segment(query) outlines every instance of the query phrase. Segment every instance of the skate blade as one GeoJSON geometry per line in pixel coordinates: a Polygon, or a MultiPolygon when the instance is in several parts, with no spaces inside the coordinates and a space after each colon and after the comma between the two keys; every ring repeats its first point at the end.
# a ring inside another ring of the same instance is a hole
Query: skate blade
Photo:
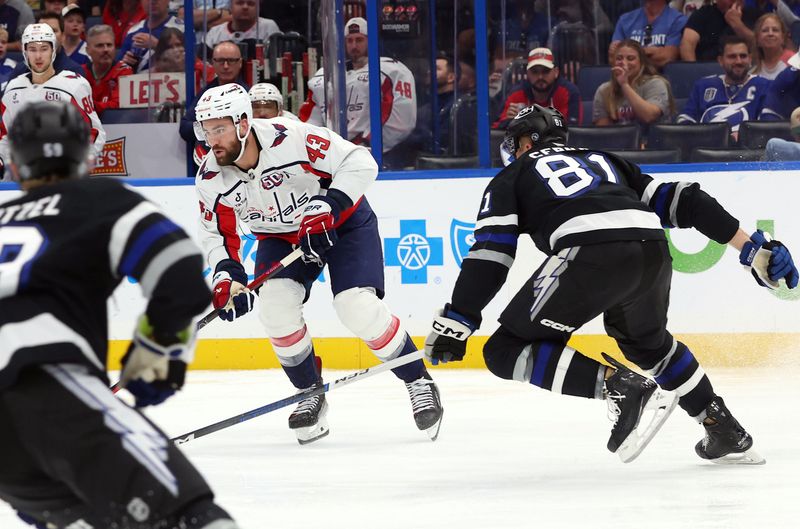
{"type": "Polygon", "coordinates": [[[443,408],[438,421],[434,425],[430,427],[425,430],[426,433],[429,437],[431,441],[436,441],[438,437],[442,421],[443,415],[443,408]]]}
{"type": "Polygon", "coordinates": [[[304,445],[309,444],[326,436],[330,433],[326,419],[320,417],[319,421],[315,425],[294,429],[297,440],[300,445],[304,445]]]}
{"type": "Polygon", "coordinates": [[[639,424],[621,444],[616,452],[623,463],[629,463],[636,459],[647,446],[659,431],[679,403],[677,394],[657,389],[646,403],[639,424]],[[652,417],[646,427],[642,428],[642,420],[646,414],[652,413],[652,417]]]}
{"type": "Polygon", "coordinates": [[[719,458],[710,460],[712,463],[720,465],[765,465],[767,460],[752,448],[751,448],[746,451],[741,453],[732,453],[719,458]]]}

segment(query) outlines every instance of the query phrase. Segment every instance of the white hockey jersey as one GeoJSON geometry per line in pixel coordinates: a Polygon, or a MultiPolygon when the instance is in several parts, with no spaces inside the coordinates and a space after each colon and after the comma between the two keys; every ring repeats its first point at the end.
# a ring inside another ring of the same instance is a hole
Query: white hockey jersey
{"type": "Polygon", "coordinates": [[[216,44],[226,41],[231,41],[238,44],[243,41],[249,40],[253,40],[267,44],[271,35],[280,32],[280,28],[274,20],[266,18],[259,17],[254,25],[246,31],[237,31],[233,30],[230,23],[218,25],[209,29],[205,38],[205,42],[208,47],[213,49],[216,44]]]}
{"type": "Polygon", "coordinates": [[[327,189],[336,189],[346,194],[353,202],[353,206],[342,213],[337,225],[347,220],[357,206],[367,188],[377,177],[378,167],[368,150],[347,141],[331,130],[284,118],[254,119],[251,134],[255,134],[260,146],[258,165],[246,173],[233,166],[218,166],[213,151],[205,156],[196,176],[196,187],[201,213],[199,234],[206,259],[212,269],[223,259],[234,259],[241,262],[239,234],[236,223],[241,223],[258,238],[279,237],[295,243],[303,210],[313,196],[326,193],[327,189]]]}
{"type": "MultiPolygon", "coordinates": [[[[388,151],[408,137],[416,126],[417,102],[414,77],[409,69],[397,60],[381,56],[381,122],[383,126],[383,150],[388,151]]],[[[349,69],[346,73],[348,139],[358,144],[362,143],[369,144],[370,128],[369,103],[369,84],[368,65],[358,69],[349,69]]],[[[309,93],[306,101],[300,111],[300,119],[316,125],[326,125],[325,119],[324,70],[320,68],[308,83],[309,93]]]]}
{"type": "Polygon", "coordinates": [[[104,148],[106,135],[101,122],[94,108],[91,87],[86,79],[71,71],[65,70],[55,74],[52,78],[41,84],[32,84],[30,71],[9,81],[0,104],[0,156],[6,163],[9,159],[9,145],[7,134],[17,114],[28,103],[36,101],[59,101],[70,102],[79,109],[90,127],[90,136],[94,144],[94,155],[99,156],[104,148]]]}

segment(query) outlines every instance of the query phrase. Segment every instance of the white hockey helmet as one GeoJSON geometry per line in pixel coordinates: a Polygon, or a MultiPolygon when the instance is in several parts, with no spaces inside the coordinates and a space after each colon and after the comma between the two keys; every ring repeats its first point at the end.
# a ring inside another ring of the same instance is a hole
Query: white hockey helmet
{"type": "Polygon", "coordinates": [[[202,127],[202,121],[218,118],[231,118],[236,129],[237,137],[241,143],[241,150],[235,161],[239,160],[244,152],[245,142],[251,130],[252,118],[252,106],[247,91],[241,86],[235,83],[231,83],[208,89],[202,96],[195,107],[196,120],[194,124],[195,137],[200,141],[206,142],[206,137],[202,127]],[[243,135],[239,135],[239,126],[243,117],[247,119],[248,127],[243,135]]]}
{"type": "Polygon", "coordinates": [[[260,101],[273,101],[277,103],[279,110],[282,109],[283,103],[283,98],[280,92],[276,86],[270,83],[258,83],[253,85],[249,92],[250,101],[254,103],[260,101]]]}
{"type": "Polygon", "coordinates": [[[57,51],[57,40],[54,31],[48,24],[40,23],[34,23],[26,26],[21,37],[21,42],[23,58],[26,65],[30,70],[30,65],[27,58],[26,48],[29,43],[40,42],[49,42],[52,48],[52,52],[50,64],[52,65],[55,59],[57,51]]]}

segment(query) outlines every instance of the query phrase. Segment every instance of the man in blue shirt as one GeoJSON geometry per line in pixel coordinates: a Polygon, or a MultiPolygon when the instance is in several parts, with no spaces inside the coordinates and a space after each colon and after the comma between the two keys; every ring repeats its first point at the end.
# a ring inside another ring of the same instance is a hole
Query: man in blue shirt
{"type": "Polygon", "coordinates": [[[750,75],[751,57],[747,41],[739,36],[727,36],[722,39],[721,50],[718,60],[725,73],[721,75],[704,77],[696,81],[685,107],[677,119],[677,123],[695,123],[726,122],[730,124],[733,138],[737,139],[739,125],[744,121],[756,120],[761,113],[770,83],[766,78],[750,75]]]}
{"type": "Polygon", "coordinates": [[[800,106],[800,52],[792,56],[788,61],[790,68],[784,69],[772,83],[768,90],[767,96],[764,104],[764,108],[760,116],[760,120],[771,121],[783,121],[788,120],[790,115],[794,109],[800,106]]]}
{"type": "Polygon", "coordinates": [[[117,56],[116,60],[124,62],[133,68],[137,73],[147,70],[150,66],[150,60],[154,49],[163,30],[167,27],[175,28],[183,32],[183,22],[169,14],[169,0],[142,0],[142,6],[148,17],[132,26],[126,35],[117,56]]]}
{"type": "Polygon", "coordinates": [[[618,20],[609,49],[609,62],[613,63],[612,58],[618,45],[622,40],[631,39],[641,43],[651,63],[661,70],[665,64],[679,59],[679,47],[683,29],[688,19],[683,14],[668,6],[667,0],[644,0],[642,7],[623,14],[618,20]]]}
{"type": "Polygon", "coordinates": [[[23,0],[0,0],[0,26],[8,31],[8,38],[7,51],[21,51],[20,38],[25,27],[30,24],[34,23],[34,16],[31,7],[23,0]]]}

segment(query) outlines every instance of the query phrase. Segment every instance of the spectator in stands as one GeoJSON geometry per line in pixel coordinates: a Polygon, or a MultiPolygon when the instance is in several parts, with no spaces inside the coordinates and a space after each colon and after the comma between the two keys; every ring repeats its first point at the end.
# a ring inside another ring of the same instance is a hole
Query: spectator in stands
{"type": "Polygon", "coordinates": [[[293,120],[300,120],[294,114],[283,108],[283,97],[277,87],[270,83],[256,83],[249,91],[249,96],[252,104],[253,114],[253,118],[268,119],[278,117],[287,118],[293,120]]]}
{"type": "Polygon", "coordinates": [[[183,31],[183,22],[169,14],[169,0],[141,0],[142,6],[148,17],[132,26],[128,32],[118,53],[117,59],[123,61],[130,66],[138,73],[149,69],[153,49],[157,46],[160,35],[165,28],[170,27],[183,31]]]}
{"type": "Polygon", "coordinates": [[[6,47],[8,51],[21,51],[20,38],[25,27],[34,22],[34,15],[30,6],[23,0],[0,0],[0,27],[4,28],[8,32],[9,40],[6,47]]]}
{"type": "MultiPolygon", "coordinates": [[[[384,159],[388,159],[391,151],[403,143],[415,128],[417,115],[417,101],[415,80],[410,70],[399,61],[386,57],[380,57],[381,81],[381,116],[384,159]]],[[[346,81],[348,102],[347,121],[347,139],[356,144],[370,145],[369,83],[367,35],[367,22],[361,17],[353,17],[345,23],[345,40],[347,63],[346,81]]],[[[299,118],[315,125],[325,125],[324,71],[320,68],[309,81],[308,98],[300,109],[299,118]]],[[[470,67],[471,76],[462,65],[462,74],[459,80],[459,93],[465,93],[476,86],[474,69],[470,67]]],[[[390,155],[402,158],[399,151],[390,155]]]]}
{"type": "Polygon", "coordinates": [[[438,121],[438,142],[440,146],[445,146],[448,144],[450,135],[450,112],[455,101],[455,92],[457,76],[453,58],[445,54],[441,54],[436,58],[437,100],[439,107],[436,112],[435,117],[438,121]]]}
{"type": "Polygon", "coordinates": [[[87,51],[91,59],[90,63],[83,65],[84,75],[91,85],[95,110],[102,119],[102,113],[108,108],[119,109],[119,78],[128,75],[132,75],[133,71],[130,66],[123,62],[119,61],[115,63],[114,31],[112,27],[101,23],[89,29],[87,33],[87,51]]]}
{"type": "Polygon", "coordinates": [[[772,138],[766,143],[765,158],[768,161],[800,161],[800,106],[792,111],[790,122],[791,130],[794,141],[789,141],[779,138],[772,138]]]}
{"type": "Polygon", "coordinates": [[[755,38],[752,29],[760,13],[757,8],[743,7],[742,0],[718,0],[712,5],[706,5],[695,11],[688,19],[680,45],[680,52],[681,60],[689,62],[702,61],[713,61],[718,55],[720,38],[730,35],[736,35],[742,38],[750,45],[755,43],[755,38]]]}
{"type": "Polygon", "coordinates": [[[103,4],[105,0],[76,0],[68,0],[72,3],[77,3],[81,8],[87,16],[94,17],[100,17],[102,13],[103,4]]]}
{"type": "Polygon", "coordinates": [[[612,63],[616,48],[622,40],[627,39],[635,40],[643,46],[650,63],[658,69],[662,69],[665,64],[679,59],[679,48],[683,29],[687,21],[686,17],[667,5],[667,0],[644,0],[642,7],[623,14],[618,21],[609,48],[609,63],[612,63]]]}
{"type": "Polygon", "coordinates": [[[528,51],[532,49],[546,46],[550,31],[547,14],[537,3],[526,0],[507,0],[503,3],[499,2],[489,2],[490,10],[490,17],[493,21],[492,27],[495,38],[495,48],[494,57],[507,60],[525,56],[528,51]],[[505,18],[503,14],[503,6],[505,10],[505,18]]]}
{"type": "Polygon", "coordinates": [[[537,48],[529,51],[526,78],[518,89],[509,94],[499,117],[492,128],[506,128],[509,121],[515,117],[520,110],[535,103],[545,107],[554,107],[562,113],[570,125],[579,125],[582,121],[582,109],[580,93],[575,85],[560,77],[559,68],[555,66],[553,53],[547,48],[537,48]]]}
{"type": "Polygon", "coordinates": [[[722,75],[704,77],[695,82],[685,107],[677,119],[677,123],[695,123],[726,122],[730,124],[734,141],[738,136],[740,122],[757,119],[762,110],[770,83],[767,79],[752,75],[750,71],[752,66],[750,50],[746,39],[733,35],[722,38],[718,61],[724,72],[722,75]]]}
{"type": "MultiPolygon", "coordinates": [[[[231,5],[230,0],[194,0],[193,5],[192,18],[195,31],[195,38],[196,42],[204,42],[206,33],[210,29],[219,25],[226,24],[231,21],[231,5]]],[[[186,18],[182,6],[177,14],[181,18],[186,18]]]]}
{"type": "MultiPolygon", "coordinates": [[[[83,76],[84,72],[82,66],[71,60],[65,53],[61,45],[61,41],[63,37],[63,19],[59,13],[44,13],[38,17],[37,22],[49,25],[52,29],[56,37],[56,43],[57,47],[56,56],[52,66],[57,74],[63,70],[68,70],[83,76]]],[[[8,80],[13,79],[30,71],[27,65],[22,61],[17,64],[10,76],[8,80]]]]}
{"type": "Polygon", "coordinates": [[[787,68],[782,71],[769,86],[767,96],[764,103],[764,107],[759,117],[760,120],[772,121],[777,120],[787,120],[792,110],[800,105],[800,51],[789,59],[788,63],[791,68],[787,68]]]}
{"type": "Polygon", "coordinates": [[[754,31],[756,38],[757,49],[754,59],[754,65],[752,73],[770,80],[774,80],[780,72],[788,66],[787,60],[795,53],[786,47],[788,36],[788,30],[782,20],[774,12],[760,16],[755,25],[754,31]]]}
{"type": "Polygon", "coordinates": [[[241,74],[243,63],[241,51],[238,45],[230,41],[226,41],[217,44],[212,51],[212,62],[217,76],[202,90],[198,91],[194,99],[180,122],[179,134],[193,151],[195,163],[199,166],[200,161],[207,151],[204,145],[197,143],[194,132],[195,106],[205,92],[210,88],[230,83],[236,83],[249,90],[249,86],[245,81],[241,74]]]}
{"type": "Polygon", "coordinates": [[[613,26],[605,13],[594,0],[563,0],[551,3],[555,9],[555,25],[551,32],[548,46],[559,60],[560,75],[576,84],[579,71],[582,65],[593,65],[598,63],[597,44],[597,39],[612,33],[613,26]]]}
{"type": "Polygon", "coordinates": [[[695,11],[707,3],[707,0],[674,0],[670,1],[670,7],[671,7],[688,17],[695,11]]]}
{"type": "Polygon", "coordinates": [[[105,4],[102,13],[102,22],[107,25],[113,28],[115,37],[115,48],[121,48],[124,39],[127,33],[133,25],[145,19],[147,15],[142,6],[142,0],[105,0],[105,4]]]}
{"type": "MultiPolygon", "coordinates": [[[[185,41],[183,32],[174,28],[165,28],[160,35],[158,43],[153,53],[153,71],[160,72],[181,72],[185,71],[185,41]]],[[[195,70],[195,93],[201,90],[201,86],[214,80],[215,76],[214,68],[210,67],[199,58],[195,57],[194,72],[195,70]],[[201,82],[205,73],[205,83],[201,82]]]]}
{"type": "Polygon", "coordinates": [[[62,9],[61,13],[64,23],[64,30],[61,41],[62,48],[69,58],[77,64],[82,65],[87,64],[90,60],[87,50],[87,43],[82,39],[85,29],[85,14],[82,8],[75,4],[69,4],[62,9]]]}
{"type": "Polygon", "coordinates": [[[8,42],[8,32],[4,28],[0,28],[0,92],[4,91],[6,83],[7,83],[9,78],[17,64],[16,61],[7,57],[6,47],[8,42]]]}
{"type": "Polygon", "coordinates": [[[39,13],[56,13],[60,14],[65,6],[66,7],[68,3],[67,0],[43,0],[42,5],[43,6],[39,13]]]}
{"type": "Polygon", "coordinates": [[[210,29],[205,38],[205,44],[212,49],[218,42],[231,41],[238,43],[244,42],[248,44],[248,49],[256,43],[268,44],[269,36],[280,31],[279,27],[273,20],[258,16],[258,0],[231,0],[231,20],[226,24],[219,25],[210,29]]]}
{"type": "Polygon", "coordinates": [[[611,71],[611,80],[600,85],[595,94],[593,104],[593,125],[598,126],[605,126],[635,123],[647,125],[660,121],[669,120],[674,112],[674,102],[668,81],[659,75],[649,62],[643,47],[637,41],[628,39],[620,42],[616,49],[616,53],[611,71]]]}

